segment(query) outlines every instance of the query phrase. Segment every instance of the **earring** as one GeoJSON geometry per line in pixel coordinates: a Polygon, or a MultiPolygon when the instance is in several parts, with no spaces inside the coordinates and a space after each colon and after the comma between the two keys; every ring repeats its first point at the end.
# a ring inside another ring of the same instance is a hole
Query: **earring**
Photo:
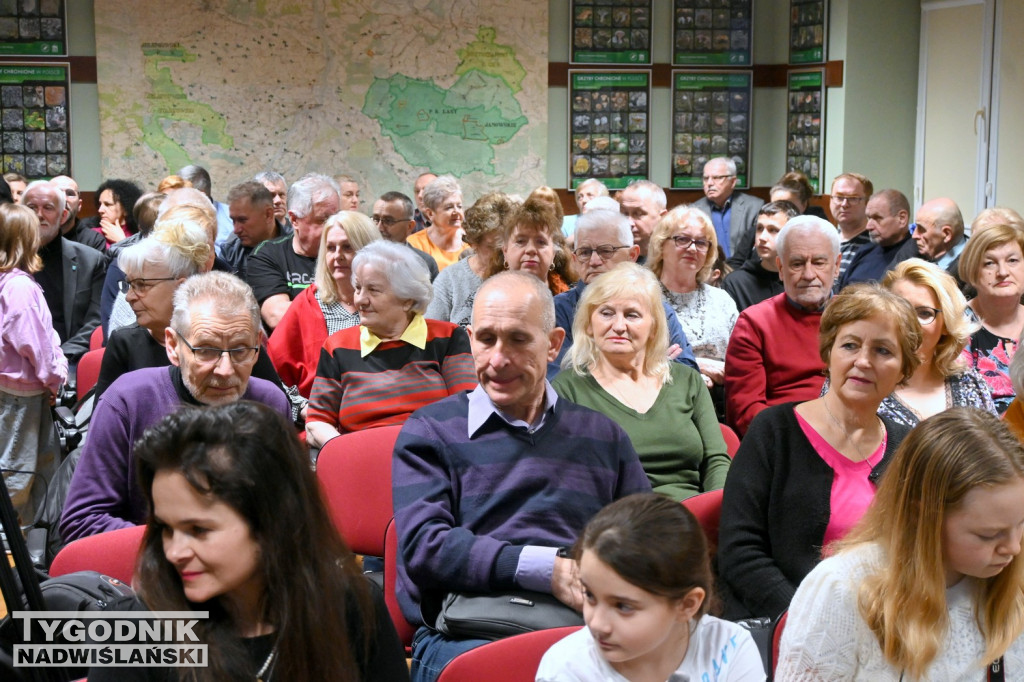
{"type": "Polygon", "coordinates": [[[504,261],[504,269],[508,270],[510,267],[508,261],[504,261]]]}
{"type": "Polygon", "coordinates": [[[549,266],[549,271],[552,271],[552,273],[555,269],[555,264],[552,260],[552,262],[549,266]]]}

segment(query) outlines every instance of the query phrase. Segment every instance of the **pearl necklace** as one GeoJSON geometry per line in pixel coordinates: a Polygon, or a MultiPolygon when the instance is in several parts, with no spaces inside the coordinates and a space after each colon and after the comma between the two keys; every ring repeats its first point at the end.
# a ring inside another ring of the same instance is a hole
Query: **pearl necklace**
{"type": "MultiPolygon", "coordinates": [[[[277,652],[277,645],[276,642],[268,656],[259,670],[256,674],[256,678],[257,682],[264,682],[264,677],[270,670],[277,652]]],[[[269,679],[268,675],[267,679],[269,679]]]]}

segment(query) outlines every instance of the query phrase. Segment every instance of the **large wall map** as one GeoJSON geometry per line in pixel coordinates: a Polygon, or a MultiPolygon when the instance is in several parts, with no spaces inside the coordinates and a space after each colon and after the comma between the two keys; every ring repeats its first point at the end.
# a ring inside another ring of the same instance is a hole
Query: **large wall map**
{"type": "Polygon", "coordinates": [[[231,186],[264,169],[278,170],[291,180],[308,171],[349,174],[362,183],[364,200],[392,188],[410,192],[414,176],[426,170],[459,176],[469,200],[492,188],[523,193],[544,182],[547,145],[547,0],[497,0],[444,3],[433,0],[318,0],[311,2],[224,1],[134,2],[127,0],[95,0],[103,176],[133,178],[149,186],[188,163],[200,163],[212,171],[215,196],[222,198],[231,186]]]}

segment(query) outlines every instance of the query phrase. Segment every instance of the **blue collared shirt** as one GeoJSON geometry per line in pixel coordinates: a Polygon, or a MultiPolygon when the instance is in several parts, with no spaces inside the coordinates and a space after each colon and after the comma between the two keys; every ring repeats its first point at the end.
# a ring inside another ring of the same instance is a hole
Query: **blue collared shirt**
{"type": "Polygon", "coordinates": [[[949,268],[953,261],[960,256],[966,245],[967,240],[966,237],[961,237],[960,241],[952,247],[943,255],[936,260],[936,265],[944,271],[949,268]]]}
{"type": "MultiPolygon", "coordinates": [[[[731,196],[720,208],[713,203],[715,202],[710,202],[710,217],[715,229],[719,245],[721,245],[727,258],[731,256],[730,230],[731,216],[731,196]]],[[[714,254],[709,254],[709,258],[715,259],[718,256],[714,254]]]]}

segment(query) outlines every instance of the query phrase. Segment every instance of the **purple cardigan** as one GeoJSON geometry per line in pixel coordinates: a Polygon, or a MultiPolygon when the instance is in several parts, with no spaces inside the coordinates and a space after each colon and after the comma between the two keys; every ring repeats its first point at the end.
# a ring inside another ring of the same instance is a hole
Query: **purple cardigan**
{"type": "MultiPolygon", "coordinates": [[[[146,508],[143,495],[136,482],[136,468],[132,450],[145,429],[183,405],[171,380],[171,367],[141,369],[126,373],[113,382],[95,408],[86,442],[71,483],[60,523],[62,539],[66,542],[102,532],[140,524],[146,521],[146,508]]],[[[277,410],[290,421],[290,406],[282,388],[264,380],[251,377],[242,399],[260,402],[277,410]]]]}

